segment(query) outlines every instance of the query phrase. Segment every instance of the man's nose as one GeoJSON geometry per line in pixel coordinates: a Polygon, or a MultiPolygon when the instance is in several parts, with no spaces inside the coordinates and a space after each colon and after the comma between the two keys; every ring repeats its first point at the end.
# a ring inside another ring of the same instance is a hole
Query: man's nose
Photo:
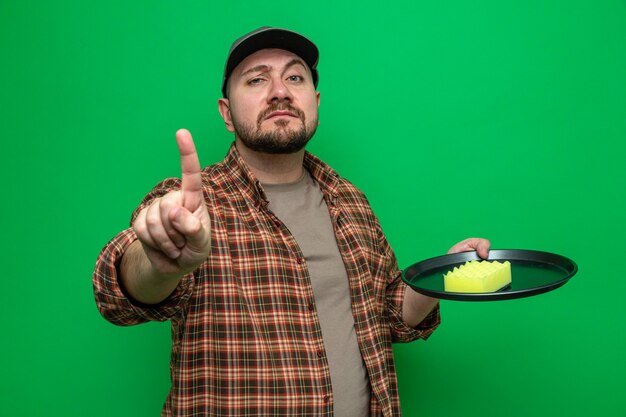
{"type": "Polygon", "coordinates": [[[281,78],[275,77],[277,78],[272,79],[271,86],[268,96],[268,101],[271,102],[275,101],[292,100],[292,94],[289,88],[285,82],[281,78]]]}

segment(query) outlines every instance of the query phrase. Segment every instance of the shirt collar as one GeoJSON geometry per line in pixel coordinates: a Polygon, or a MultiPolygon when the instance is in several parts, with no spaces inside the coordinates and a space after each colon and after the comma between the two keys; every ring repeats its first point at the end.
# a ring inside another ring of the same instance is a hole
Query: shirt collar
{"type": "Polygon", "coordinates": [[[340,178],[338,173],[328,165],[312,154],[307,151],[306,150],[304,158],[304,167],[308,170],[312,177],[318,184],[323,194],[333,202],[337,198],[340,178]]]}
{"type": "MultiPolygon", "coordinates": [[[[233,182],[232,185],[242,193],[244,197],[254,202],[255,206],[268,204],[268,199],[259,180],[254,175],[249,168],[233,142],[228,152],[224,161],[227,172],[233,182]]],[[[322,193],[333,201],[337,198],[339,179],[338,173],[325,163],[315,156],[307,151],[305,151],[303,166],[308,170],[312,177],[318,184],[322,193]]]]}
{"type": "Polygon", "coordinates": [[[251,171],[238,151],[233,141],[225,158],[224,163],[227,174],[231,178],[233,191],[238,191],[242,193],[245,199],[253,201],[257,209],[261,205],[267,205],[268,201],[267,197],[259,181],[251,171]]]}

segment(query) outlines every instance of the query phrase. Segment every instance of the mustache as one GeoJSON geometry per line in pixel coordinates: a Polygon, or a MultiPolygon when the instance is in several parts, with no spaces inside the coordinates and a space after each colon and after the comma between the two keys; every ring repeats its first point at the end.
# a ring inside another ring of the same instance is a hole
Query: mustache
{"type": "Polygon", "coordinates": [[[296,115],[300,119],[304,122],[305,118],[304,112],[288,103],[272,103],[269,107],[260,113],[257,119],[257,124],[260,125],[264,119],[268,117],[272,113],[278,111],[288,111],[296,115]]]}

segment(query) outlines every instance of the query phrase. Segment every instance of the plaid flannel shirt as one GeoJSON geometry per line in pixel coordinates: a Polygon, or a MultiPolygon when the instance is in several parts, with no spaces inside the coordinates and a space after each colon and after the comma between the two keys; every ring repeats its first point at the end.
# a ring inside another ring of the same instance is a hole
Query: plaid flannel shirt
{"type": "MultiPolygon", "coordinates": [[[[233,145],[224,160],[203,170],[202,181],[212,223],[212,249],[205,262],[183,278],[174,292],[159,305],[143,305],[131,299],[118,282],[119,262],[125,250],[136,238],[132,228],[123,231],[107,244],[98,257],[93,276],[94,292],[98,309],[107,320],[118,325],[133,325],[148,321],[172,320],[171,388],[161,416],[333,416],[333,402],[330,375],[306,262],[297,243],[286,227],[267,208],[268,203],[263,190],[233,145]]],[[[405,284],[401,281],[396,259],[363,193],[317,158],[306,152],[304,164],[321,189],[328,206],[338,245],[348,275],[356,335],[371,385],[371,416],[397,416],[401,414],[391,342],[405,342],[428,337],[439,324],[439,307],[432,311],[417,328],[409,328],[401,318],[405,284]]],[[[180,179],[166,179],[153,189],[134,212],[131,220],[154,199],[180,187],[180,179]]]]}

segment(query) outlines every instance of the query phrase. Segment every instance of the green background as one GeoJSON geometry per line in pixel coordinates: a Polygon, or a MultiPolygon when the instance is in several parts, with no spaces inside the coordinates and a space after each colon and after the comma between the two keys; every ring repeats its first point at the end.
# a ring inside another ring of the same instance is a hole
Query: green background
{"type": "Polygon", "coordinates": [[[320,48],[321,125],[309,148],[366,192],[403,267],[441,253],[466,236],[485,236],[498,248],[538,249],[562,254],[576,260],[580,271],[564,288],[532,298],[486,303],[442,301],[443,323],[429,341],[395,346],[404,415],[411,416],[622,416],[626,407],[626,349],[624,256],[626,177],[626,2],[617,0],[409,1],[312,2],[106,1],[0,1],[0,117],[2,270],[0,308],[2,339],[0,346],[0,416],[158,416],[169,386],[169,323],[153,323],[131,328],[118,328],[101,319],[92,298],[91,275],[97,254],[110,238],[127,226],[131,211],[158,180],[180,174],[174,131],[184,126],[192,131],[203,165],[221,160],[232,140],[216,111],[224,60],[232,39],[265,24],[295,29],[313,38],[320,48]]]}

